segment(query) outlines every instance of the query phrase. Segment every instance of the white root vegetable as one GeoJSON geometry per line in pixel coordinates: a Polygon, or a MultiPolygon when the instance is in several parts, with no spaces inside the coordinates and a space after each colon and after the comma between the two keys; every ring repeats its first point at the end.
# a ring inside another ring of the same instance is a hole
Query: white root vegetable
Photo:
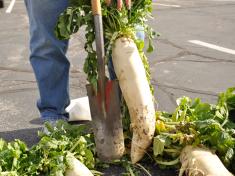
{"type": "Polygon", "coordinates": [[[75,158],[73,154],[68,154],[66,159],[69,164],[69,168],[66,170],[65,175],[66,176],[93,176],[93,175],[89,169],[82,163],[77,159],[75,158]]]}
{"type": "Polygon", "coordinates": [[[185,173],[188,176],[232,176],[232,175],[225,167],[216,154],[213,153],[208,149],[190,146],[186,146],[182,151],[180,156],[180,160],[182,164],[182,166],[180,170],[179,176],[181,176],[185,173]]]}
{"type": "Polygon", "coordinates": [[[116,73],[122,93],[127,104],[130,113],[131,121],[131,126],[133,130],[133,135],[131,149],[131,157],[132,163],[137,163],[144,155],[146,150],[151,143],[154,135],[155,127],[155,112],[153,99],[147,79],[144,67],[138,51],[136,45],[133,40],[126,38],[120,38],[115,41],[112,50],[112,56],[115,73],[116,73]]]}

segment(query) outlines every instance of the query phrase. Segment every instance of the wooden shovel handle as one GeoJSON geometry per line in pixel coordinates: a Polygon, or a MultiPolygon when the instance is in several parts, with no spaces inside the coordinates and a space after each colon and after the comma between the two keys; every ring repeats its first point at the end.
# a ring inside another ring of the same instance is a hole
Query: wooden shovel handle
{"type": "Polygon", "coordinates": [[[100,0],[91,0],[92,7],[92,11],[93,15],[101,15],[102,14],[101,11],[101,4],[100,0]]]}

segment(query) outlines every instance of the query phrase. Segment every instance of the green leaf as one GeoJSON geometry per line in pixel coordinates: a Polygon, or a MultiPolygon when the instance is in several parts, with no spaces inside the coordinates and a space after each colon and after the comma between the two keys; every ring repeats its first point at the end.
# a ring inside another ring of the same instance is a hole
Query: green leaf
{"type": "Polygon", "coordinates": [[[228,166],[230,164],[234,157],[234,149],[233,148],[229,148],[226,153],[224,157],[224,160],[223,160],[226,166],[228,166]]]}
{"type": "Polygon", "coordinates": [[[135,42],[139,51],[142,51],[144,48],[144,41],[142,40],[136,40],[135,42]]]}
{"type": "Polygon", "coordinates": [[[0,152],[3,150],[6,144],[6,142],[2,139],[0,137],[0,152]]]}
{"type": "Polygon", "coordinates": [[[157,156],[162,154],[164,150],[165,142],[166,137],[164,136],[159,135],[156,137],[154,137],[153,144],[153,148],[154,156],[157,156]]]}
{"type": "Polygon", "coordinates": [[[154,48],[153,44],[151,40],[149,40],[149,43],[147,51],[149,53],[153,52],[154,48]]]}

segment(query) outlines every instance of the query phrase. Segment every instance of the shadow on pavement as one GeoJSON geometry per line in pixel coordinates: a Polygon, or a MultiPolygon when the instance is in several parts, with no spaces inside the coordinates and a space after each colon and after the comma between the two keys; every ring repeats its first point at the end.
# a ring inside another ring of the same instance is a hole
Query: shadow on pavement
{"type": "Polygon", "coordinates": [[[39,118],[35,118],[37,119],[32,119],[30,122],[30,124],[38,125],[42,125],[43,123],[43,121],[39,118]]]}
{"type": "Polygon", "coordinates": [[[37,133],[37,132],[42,129],[40,128],[33,128],[29,129],[25,129],[10,131],[0,132],[0,138],[2,138],[8,142],[13,141],[16,139],[19,139],[23,141],[27,144],[28,147],[30,147],[35,144],[39,142],[39,139],[37,133]]]}

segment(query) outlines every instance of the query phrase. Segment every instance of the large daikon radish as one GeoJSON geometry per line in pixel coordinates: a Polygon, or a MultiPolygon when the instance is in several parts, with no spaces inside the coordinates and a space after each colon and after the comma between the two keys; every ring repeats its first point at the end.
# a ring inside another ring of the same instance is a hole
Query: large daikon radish
{"type": "Polygon", "coordinates": [[[190,146],[186,146],[182,151],[180,156],[180,160],[182,164],[182,165],[179,176],[182,176],[185,172],[187,176],[232,176],[232,175],[225,167],[216,154],[212,153],[209,149],[205,149],[197,147],[190,146]]]}
{"type": "Polygon", "coordinates": [[[131,126],[133,130],[133,135],[131,149],[131,157],[132,163],[138,162],[144,155],[146,150],[149,146],[151,144],[155,129],[155,111],[154,106],[153,97],[150,90],[149,84],[146,77],[145,69],[136,46],[133,40],[126,38],[120,38],[115,41],[112,50],[112,56],[115,73],[116,73],[122,93],[127,104],[130,113],[131,119],[131,126]]]}
{"type": "Polygon", "coordinates": [[[82,163],[77,159],[75,158],[73,154],[69,153],[66,158],[69,165],[69,168],[66,170],[65,175],[66,176],[93,176],[93,175],[89,169],[82,163]]]}

